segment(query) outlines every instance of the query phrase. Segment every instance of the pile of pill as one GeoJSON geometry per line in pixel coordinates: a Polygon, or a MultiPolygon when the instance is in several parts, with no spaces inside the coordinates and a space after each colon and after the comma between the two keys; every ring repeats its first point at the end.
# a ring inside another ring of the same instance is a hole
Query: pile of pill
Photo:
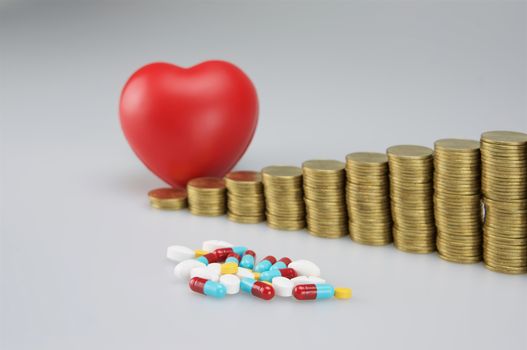
{"type": "Polygon", "coordinates": [[[201,249],[193,249],[179,245],[175,245],[167,247],[167,259],[178,263],[174,269],[175,276],[181,280],[189,280],[189,287],[194,292],[217,298],[222,298],[229,294],[237,294],[241,291],[265,300],[271,300],[274,296],[287,297],[293,296],[298,300],[315,300],[335,298],[340,299],[351,299],[352,291],[348,288],[335,288],[320,277],[320,267],[308,260],[292,260],[286,256],[278,260],[273,256],[269,255],[257,262],[255,252],[243,246],[234,246],[228,242],[217,240],[204,241],[201,249]]]}

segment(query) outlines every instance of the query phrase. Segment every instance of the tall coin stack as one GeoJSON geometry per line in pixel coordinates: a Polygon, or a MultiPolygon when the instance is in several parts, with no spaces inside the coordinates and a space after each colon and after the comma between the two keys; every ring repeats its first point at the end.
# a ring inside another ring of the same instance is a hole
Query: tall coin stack
{"type": "Polygon", "coordinates": [[[202,177],[200,178],[195,178],[188,182],[187,186],[189,210],[193,215],[208,216],[218,216],[226,214],[226,189],[225,182],[222,178],[206,177],[202,177]]]}
{"type": "Polygon", "coordinates": [[[435,251],[436,244],[433,202],[433,150],[426,147],[411,145],[398,145],[386,149],[389,161],[390,181],[390,191],[394,241],[395,246],[402,251],[414,253],[429,253],[435,251]]]}
{"type": "Polygon", "coordinates": [[[437,233],[437,247],[440,257],[448,261],[460,263],[475,263],[482,260],[482,222],[481,185],[480,146],[479,141],[454,139],[443,139],[435,142],[434,163],[434,210],[437,233]]]}
{"type": "Polygon", "coordinates": [[[304,189],[304,198],[306,206],[306,215],[308,231],[315,236],[327,238],[338,238],[348,234],[348,224],[345,193],[345,163],[334,160],[311,160],[303,163],[304,189]]]}
{"type": "Polygon", "coordinates": [[[262,170],[262,175],[265,197],[267,225],[272,228],[282,230],[302,230],[305,226],[305,208],[303,199],[302,180],[302,171],[299,167],[289,166],[268,166],[262,170]]]}
{"type": "Polygon", "coordinates": [[[517,132],[497,131],[492,131],[481,134],[482,186],[485,208],[485,218],[483,240],[483,256],[486,267],[491,270],[499,272],[512,274],[527,273],[527,134],[517,132]]]}
{"type": "Polygon", "coordinates": [[[265,220],[265,203],[263,190],[262,177],[260,172],[248,171],[237,171],[228,173],[225,177],[225,181],[227,190],[227,201],[228,211],[227,216],[232,221],[240,223],[257,223],[265,220]]]}
{"type": "Polygon", "coordinates": [[[371,245],[384,245],[392,242],[392,223],[389,190],[389,174],[388,159],[386,155],[381,153],[358,152],[346,155],[346,175],[347,179],[346,192],[347,206],[349,221],[349,231],[351,239],[359,243],[371,245]]]}

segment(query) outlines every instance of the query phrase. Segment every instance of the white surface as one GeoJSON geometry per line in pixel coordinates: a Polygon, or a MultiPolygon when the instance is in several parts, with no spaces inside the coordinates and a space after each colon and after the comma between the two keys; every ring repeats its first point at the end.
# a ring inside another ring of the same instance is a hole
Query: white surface
{"type": "Polygon", "coordinates": [[[431,2],[289,3],[263,2],[249,7],[238,3],[128,3],[29,3],[23,0],[0,6],[0,348],[8,350],[107,349],[186,349],[202,345],[224,350],[233,344],[221,342],[229,333],[237,335],[237,344],[251,344],[251,349],[268,348],[269,343],[258,341],[258,330],[270,330],[286,349],[344,348],[357,349],[527,349],[527,276],[508,276],[488,271],[481,265],[455,265],[435,256],[400,253],[392,246],[368,248],[346,239],[325,241],[302,232],[275,232],[264,225],[238,225],[224,218],[195,217],[186,212],[165,212],[149,208],[147,191],[163,185],[136,160],[120,132],[117,115],[118,94],[127,77],[142,64],[160,59],[188,66],[209,58],[223,58],[237,63],[251,76],[260,94],[261,120],[253,143],[237,168],[258,169],[271,164],[298,164],[310,158],[341,158],[351,151],[383,151],[390,145],[406,142],[431,146],[434,140],[445,137],[478,138],[482,131],[496,129],[527,130],[527,26],[525,2],[431,2]],[[319,265],[327,282],[353,288],[353,299],[306,303],[280,297],[268,303],[245,294],[219,300],[190,292],[186,281],[177,282],[172,272],[174,264],[165,258],[166,247],[175,243],[197,249],[207,239],[222,239],[254,249],[260,258],[268,254],[313,260],[319,265]],[[204,326],[210,343],[201,343],[204,326]]]}

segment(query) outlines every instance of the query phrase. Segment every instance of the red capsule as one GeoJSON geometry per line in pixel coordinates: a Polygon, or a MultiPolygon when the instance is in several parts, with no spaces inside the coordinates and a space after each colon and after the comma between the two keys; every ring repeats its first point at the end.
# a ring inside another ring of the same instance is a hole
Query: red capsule
{"type": "Polygon", "coordinates": [[[230,247],[227,247],[223,248],[219,248],[215,250],[214,251],[213,253],[217,254],[218,260],[217,262],[224,262],[228,255],[229,254],[233,252],[233,249],[230,247]]]}
{"type": "Polygon", "coordinates": [[[282,262],[287,266],[293,261],[291,259],[287,257],[284,257],[282,258],[277,261],[282,262]]]}
{"type": "Polygon", "coordinates": [[[256,256],[255,252],[251,250],[247,250],[243,255],[250,255],[254,258],[256,258],[256,256]]]}
{"type": "Polygon", "coordinates": [[[213,263],[219,262],[218,256],[213,252],[206,254],[198,258],[197,260],[202,262],[206,264],[207,265],[213,263]]]}
{"type": "Polygon", "coordinates": [[[232,252],[228,254],[225,260],[225,262],[232,262],[238,264],[239,264],[240,260],[240,255],[237,254],[233,252],[232,252]]]}
{"type": "Polygon", "coordinates": [[[292,293],[295,298],[299,300],[329,299],[333,297],[335,292],[333,286],[326,284],[305,284],[303,285],[298,285],[294,287],[292,293]]]}
{"type": "Polygon", "coordinates": [[[280,275],[283,277],[290,279],[297,277],[297,274],[295,270],[291,268],[282,268],[284,269],[279,269],[280,275]]]}
{"type": "Polygon", "coordinates": [[[275,294],[274,288],[270,285],[269,284],[258,281],[255,281],[251,290],[251,294],[255,296],[265,300],[269,300],[273,298],[275,294]]]}

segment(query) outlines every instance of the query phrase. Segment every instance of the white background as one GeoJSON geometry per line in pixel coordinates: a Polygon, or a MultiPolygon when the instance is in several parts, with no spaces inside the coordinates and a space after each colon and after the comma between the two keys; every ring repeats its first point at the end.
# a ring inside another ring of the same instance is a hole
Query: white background
{"type": "Polygon", "coordinates": [[[478,138],[482,131],[497,129],[527,131],[527,8],[525,2],[428,1],[324,2],[192,3],[58,2],[54,3],[17,1],[0,4],[0,225],[1,349],[127,349],[242,348],[313,349],[322,347],[428,349],[527,349],[527,276],[509,276],[487,271],[482,264],[460,265],[445,262],[434,255],[414,255],[397,251],[394,247],[363,247],[346,238],[339,240],[318,239],[303,232],[290,233],[271,230],[264,225],[233,224],[226,219],[193,217],[187,212],[163,212],[149,208],[146,192],[163,184],[145,169],[129,150],[118,123],[117,109],[120,90],[130,73],[151,61],[169,61],[186,67],[207,59],[225,59],[236,63],[254,80],[261,102],[260,122],[254,141],[237,169],[259,169],[270,164],[297,164],[312,158],[342,159],[352,151],[383,151],[392,144],[409,143],[432,146],[434,140],[446,137],[478,138]],[[172,274],[173,265],[164,258],[167,245],[180,244],[198,248],[205,239],[222,239],[252,247],[260,257],[267,254],[311,259],[321,266],[323,277],[335,285],[353,287],[353,300],[303,303],[282,299],[264,302],[242,294],[219,302],[190,292],[185,284],[176,282],[172,274]]]}

